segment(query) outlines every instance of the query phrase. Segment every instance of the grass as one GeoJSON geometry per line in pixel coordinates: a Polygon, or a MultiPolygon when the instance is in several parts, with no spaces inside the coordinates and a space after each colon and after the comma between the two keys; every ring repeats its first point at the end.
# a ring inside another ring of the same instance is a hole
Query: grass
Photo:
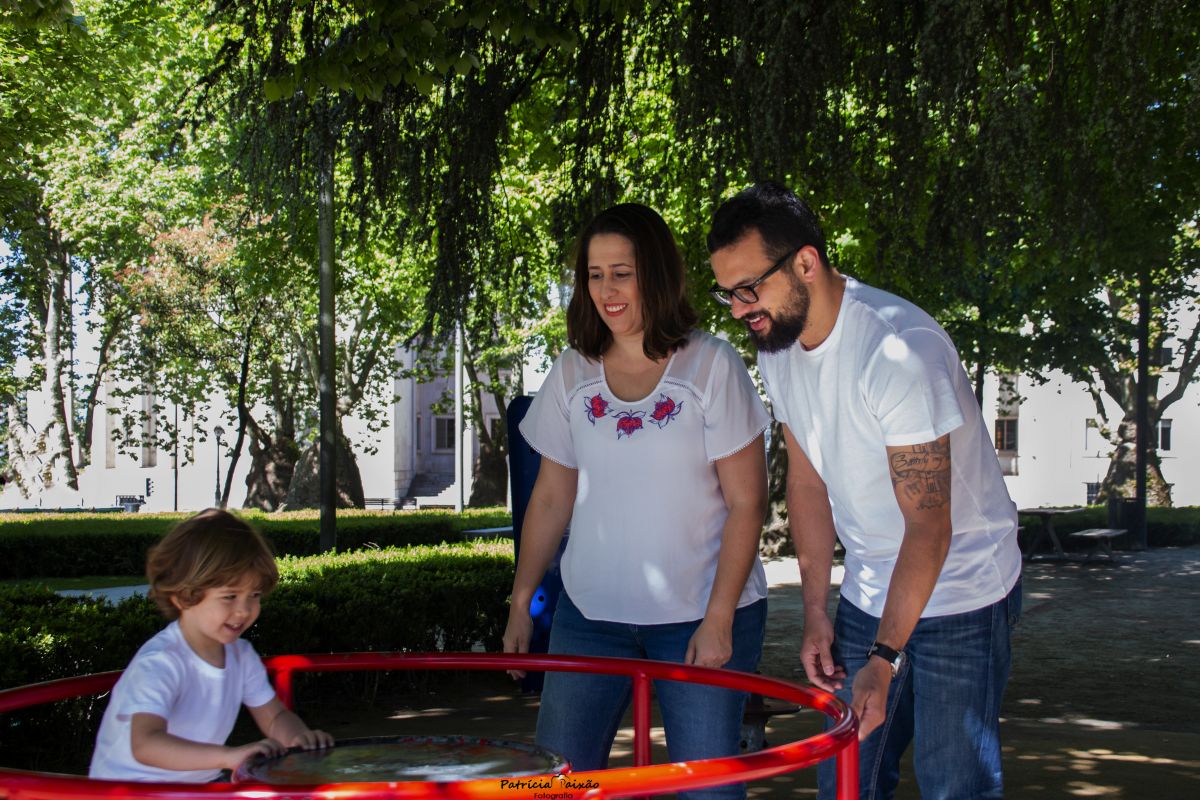
{"type": "Polygon", "coordinates": [[[69,590],[84,590],[127,586],[144,585],[146,581],[145,575],[132,575],[130,576],[90,576],[29,579],[14,579],[0,580],[0,585],[9,586],[45,586],[54,591],[69,590]]]}

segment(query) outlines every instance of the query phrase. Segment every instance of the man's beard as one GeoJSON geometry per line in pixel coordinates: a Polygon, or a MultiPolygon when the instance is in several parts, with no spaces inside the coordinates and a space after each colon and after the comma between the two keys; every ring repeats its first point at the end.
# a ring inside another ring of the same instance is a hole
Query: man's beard
{"type": "Polygon", "coordinates": [[[760,352],[773,353],[787,349],[795,343],[806,326],[809,307],[809,294],[803,284],[792,276],[788,275],[793,291],[790,303],[775,314],[763,311],[770,321],[769,327],[765,333],[760,333],[748,328],[750,339],[760,352]]]}

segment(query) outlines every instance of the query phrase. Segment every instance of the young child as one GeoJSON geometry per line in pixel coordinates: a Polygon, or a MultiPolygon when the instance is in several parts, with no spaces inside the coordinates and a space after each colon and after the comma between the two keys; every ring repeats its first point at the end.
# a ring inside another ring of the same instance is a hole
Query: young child
{"type": "Polygon", "coordinates": [[[180,523],[148,554],[147,571],[151,596],[171,623],[142,646],[116,684],[100,727],[88,776],[95,778],[169,782],[208,782],[237,767],[245,759],[256,754],[276,755],[288,747],[319,748],[333,745],[328,733],[311,729],[281,703],[269,682],[264,666],[252,646],[239,637],[258,619],[261,596],[273,589],[279,579],[274,559],[262,536],[235,515],[211,508],[180,523]],[[243,703],[266,738],[240,747],[224,746],[243,703]]]}

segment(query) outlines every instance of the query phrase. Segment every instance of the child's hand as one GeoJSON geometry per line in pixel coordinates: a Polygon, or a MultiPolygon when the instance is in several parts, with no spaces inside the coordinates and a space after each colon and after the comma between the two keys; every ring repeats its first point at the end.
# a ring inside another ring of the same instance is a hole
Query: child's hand
{"type": "Polygon", "coordinates": [[[272,738],[265,738],[256,742],[234,748],[228,748],[229,758],[223,767],[232,771],[236,770],[244,761],[252,757],[260,755],[268,757],[273,757],[282,754],[286,749],[282,744],[272,738]]]}
{"type": "Polygon", "coordinates": [[[297,747],[307,750],[328,748],[334,746],[334,738],[329,734],[320,730],[316,730],[306,729],[292,737],[288,744],[289,747],[297,747]]]}

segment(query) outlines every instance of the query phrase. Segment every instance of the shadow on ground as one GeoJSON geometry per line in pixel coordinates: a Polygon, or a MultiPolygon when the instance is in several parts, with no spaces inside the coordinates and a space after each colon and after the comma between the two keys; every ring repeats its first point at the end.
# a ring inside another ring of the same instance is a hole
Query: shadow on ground
{"type": "MultiPolygon", "coordinates": [[[[1003,714],[1006,796],[1014,798],[1073,797],[1176,799],[1200,795],[1200,550],[1167,548],[1118,555],[1117,562],[1037,562],[1025,565],[1025,609],[1014,639],[1014,665],[1003,714]]],[[[477,675],[426,695],[398,699],[388,708],[329,708],[300,699],[304,716],[338,736],[454,733],[531,740],[537,699],[518,695],[503,675],[477,675]]],[[[800,681],[796,658],[800,639],[803,606],[795,563],[771,565],[770,613],[762,673],[800,681]]],[[[751,798],[815,797],[815,772],[810,769],[749,785],[751,798]]],[[[768,741],[776,744],[812,735],[821,725],[814,712],[775,718],[768,730],[768,741]]],[[[614,751],[613,766],[630,765],[629,728],[625,728],[614,751]]],[[[912,778],[903,781],[897,798],[920,797],[912,778]]],[[[660,731],[656,732],[655,761],[665,760],[660,731]]]]}

